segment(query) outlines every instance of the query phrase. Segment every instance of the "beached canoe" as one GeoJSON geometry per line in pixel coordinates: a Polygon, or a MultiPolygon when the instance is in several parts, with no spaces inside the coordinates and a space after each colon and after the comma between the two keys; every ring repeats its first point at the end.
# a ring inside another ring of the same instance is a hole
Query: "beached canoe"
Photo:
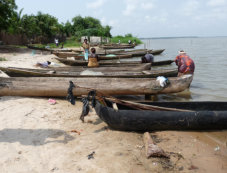
{"type": "Polygon", "coordinates": [[[136,57],[143,56],[148,53],[150,54],[157,55],[161,54],[165,49],[151,50],[142,49],[136,50],[137,49],[133,50],[122,52],[122,54],[130,54],[133,56],[131,57],[136,57]]]}
{"type": "Polygon", "coordinates": [[[73,57],[77,59],[84,59],[84,55],[80,53],[72,52],[62,52],[56,51],[58,52],[55,51],[51,53],[60,58],[64,58],[73,57]]]}
{"type": "Polygon", "coordinates": [[[97,115],[112,128],[117,130],[128,131],[142,131],[167,130],[214,130],[227,129],[227,102],[149,102],[137,103],[125,101],[121,101],[112,99],[106,99],[101,102],[97,100],[95,108],[97,115]],[[113,109],[113,104],[116,106],[113,109]]]}
{"type": "MultiPolygon", "coordinates": [[[[142,64],[141,61],[118,61],[114,60],[112,61],[99,61],[99,65],[102,66],[124,66],[135,65],[142,64]]],[[[75,66],[87,66],[88,62],[87,61],[79,60],[75,60],[63,58],[54,58],[56,59],[62,63],[66,65],[75,66]]],[[[161,61],[156,61],[151,64],[151,66],[155,66],[168,65],[172,63],[173,62],[175,61],[172,60],[165,60],[161,61]]]]}
{"type": "Polygon", "coordinates": [[[115,67],[98,67],[92,68],[85,66],[86,67],[81,66],[67,67],[61,67],[51,68],[53,67],[42,69],[32,69],[26,68],[8,67],[0,67],[0,71],[1,70],[10,76],[21,76],[22,74],[26,76],[34,74],[35,76],[37,72],[38,73],[45,73],[45,75],[52,75],[57,72],[62,73],[60,74],[64,73],[67,74],[75,72],[81,72],[87,70],[87,71],[100,72],[132,72],[150,70],[151,68],[151,64],[147,63],[145,64],[137,65],[133,66],[115,67]]]}
{"type": "Polygon", "coordinates": [[[108,55],[99,55],[99,60],[112,60],[125,59],[132,58],[132,55],[130,54],[125,54],[119,55],[121,54],[115,55],[110,55],[112,54],[108,55]]]}
{"type": "Polygon", "coordinates": [[[133,48],[136,46],[133,44],[108,44],[104,45],[100,45],[99,47],[105,49],[128,49],[133,48]]]}
{"type": "Polygon", "coordinates": [[[1,68],[1,70],[11,77],[82,77],[84,78],[89,77],[93,77],[114,78],[152,78],[160,76],[171,77],[176,77],[178,73],[178,69],[166,69],[154,70],[134,71],[115,71],[109,70],[111,71],[97,71],[97,68],[94,72],[90,67],[90,69],[86,69],[79,71],[56,70],[36,69],[14,68],[10,67],[12,68],[1,68]]]}
{"type": "MultiPolygon", "coordinates": [[[[64,58],[73,57],[76,59],[82,59],[80,60],[84,59],[84,55],[82,54],[77,53],[73,52],[54,52],[52,53],[60,58],[64,58]]],[[[108,60],[121,59],[125,59],[130,58],[133,56],[130,54],[124,54],[120,55],[99,55],[99,59],[102,60],[108,60]]]]}
{"type": "Polygon", "coordinates": [[[161,87],[159,83],[156,79],[152,78],[104,78],[100,77],[92,78],[77,78],[55,77],[20,77],[4,78],[0,78],[0,96],[46,96],[50,97],[57,96],[61,96],[65,97],[67,94],[67,90],[69,86],[69,81],[72,81],[77,87],[73,89],[73,94],[77,96],[87,95],[90,90],[86,88],[88,88],[100,91],[101,92],[106,95],[137,95],[154,94],[175,93],[183,91],[189,87],[192,81],[193,77],[192,75],[183,75],[185,76],[169,78],[170,84],[166,87],[161,87]]]}
{"type": "Polygon", "coordinates": [[[114,54],[131,54],[133,58],[134,57],[137,57],[144,56],[147,52],[154,55],[158,55],[162,53],[165,49],[159,49],[155,50],[154,48],[154,50],[144,49],[140,49],[124,50],[117,50],[119,51],[108,50],[104,49],[106,50],[99,50],[98,49],[97,54],[103,55],[114,54]]]}

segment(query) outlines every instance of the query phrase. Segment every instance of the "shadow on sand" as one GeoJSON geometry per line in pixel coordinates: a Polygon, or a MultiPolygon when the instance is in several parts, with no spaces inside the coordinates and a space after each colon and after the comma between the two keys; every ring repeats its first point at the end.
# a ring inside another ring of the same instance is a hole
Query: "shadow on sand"
{"type": "Polygon", "coordinates": [[[61,143],[65,144],[74,139],[76,138],[66,133],[65,131],[56,129],[4,129],[0,131],[0,142],[4,142],[13,143],[18,142],[23,145],[28,145],[39,146],[44,145],[50,143],[61,143]]]}

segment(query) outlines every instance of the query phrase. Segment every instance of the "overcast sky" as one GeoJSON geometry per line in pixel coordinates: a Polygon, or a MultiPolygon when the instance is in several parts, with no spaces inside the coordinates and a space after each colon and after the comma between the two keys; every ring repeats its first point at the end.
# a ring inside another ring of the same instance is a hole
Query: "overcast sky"
{"type": "Polygon", "coordinates": [[[18,5],[18,11],[24,7],[23,14],[37,14],[38,10],[43,13],[47,13],[58,18],[59,22],[66,22],[68,19],[70,22],[72,18],[78,15],[84,16],[91,16],[100,20],[103,25],[108,25],[112,26],[111,35],[123,35],[129,33],[139,37],[163,37],[186,36],[227,36],[227,0],[16,0],[16,4],[18,5]]]}

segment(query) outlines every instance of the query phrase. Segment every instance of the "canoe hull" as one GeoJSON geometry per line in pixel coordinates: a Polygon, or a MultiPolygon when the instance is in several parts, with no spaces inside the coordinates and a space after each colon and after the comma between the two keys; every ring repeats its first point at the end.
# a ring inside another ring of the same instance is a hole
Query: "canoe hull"
{"type": "Polygon", "coordinates": [[[5,73],[11,77],[76,77],[83,78],[92,77],[113,78],[152,78],[160,76],[171,77],[176,77],[178,73],[178,69],[162,70],[153,70],[133,71],[104,71],[102,70],[98,71],[98,69],[81,69],[81,71],[70,71],[66,70],[64,71],[60,70],[52,71],[41,69],[33,69],[13,68],[8,68],[0,67],[0,70],[4,71],[5,73]]]}
{"type": "MultiPolygon", "coordinates": [[[[112,61],[99,61],[99,65],[102,66],[123,66],[134,65],[138,65],[142,63],[139,61],[120,61],[119,63],[115,61],[116,62],[112,61]]],[[[87,66],[88,62],[79,60],[72,60],[64,58],[54,58],[56,59],[62,63],[66,65],[75,66],[87,66]]],[[[155,66],[168,65],[172,63],[174,61],[170,60],[165,60],[163,61],[157,61],[152,63],[151,66],[155,66]]]]}
{"type": "Polygon", "coordinates": [[[160,85],[155,79],[149,78],[103,78],[99,77],[91,78],[81,78],[51,77],[47,78],[43,77],[24,77],[4,78],[0,78],[0,95],[3,96],[49,96],[66,96],[69,83],[69,81],[73,81],[75,85],[79,86],[74,91],[74,95],[79,96],[88,94],[90,89],[94,89],[101,92],[106,95],[137,95],[154,94],[175,93],[183,91],[189,87],[193,78],[192,74],[179,77],[175,78],[169,78],[170,83],[167,87],[163,88],[160,85]]]}
{"type": "MultiPolygon", "coordinates": [[[[203,110],[199,110],[190,112],[164,111],[137,110],[115,110],[110,107],[104,106],[98,102],[97,103],[95,109],[98,116],[112,128],[117,130],[128,131],[143,131],[166,130],[214,130],[227,129],[227,103],[209,102],[183,102],[179,103],[175,102],[174,104],[178,104],[180,108],[184,108],[185,105],[193,104],[198,106],[200,105],[204,105],[212,107],[212,105],[223,105],[225,108],[225,110],[217,110],[213,111],[208,108],[203,110]]],[[[167,102],[166,105],[168,106],[172,104],[167,102]]]]}

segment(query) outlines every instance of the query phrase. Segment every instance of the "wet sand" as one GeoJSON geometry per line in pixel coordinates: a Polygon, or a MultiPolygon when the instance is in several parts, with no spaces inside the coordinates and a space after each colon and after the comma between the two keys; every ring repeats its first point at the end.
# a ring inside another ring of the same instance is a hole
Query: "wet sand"
{"type": "MultiPolygon", "coordinates": [[[[122,132],[109,129],[107,125],[98,118],[94,111],[87,116],[83,124],[79,119],[82,108],[82,104],[78,99],[74,107],[63,98],[54,98],[58,104],[52,105],[48,103],[48,98],[14,97],[0,97],[0,153],[1,157],[0,162],[0,172],[21,172],[25,173],[30,172],[38,173],[43,172],[59,172],[69,173],[73,172],[100,173],[113,173],[120,172],[124,173],[161,172],[227,172],[227,131],[207,132],[194,132],[168,131],[154,132],[150,133],[157,145],[161,147],[170,154],[170,159],[160,158],[154,158],[146,159],[143,143],[143,134],[132,132],[122,132]],[[95,151],[94,158],[88,159],[88,155],[95,151]],[[77,130],[80,134],[70,131],[77,130]]],[[[4,51],[0,52],[0,57],[6,58],[8,61],[0,61],[0,66],[8,66],[34,68],[33,65],[38,62],[51,61],[58,62],[53,59],[54,55],[42,53],[38,51],[33,56],[31,50],[23,49],[15,49],[17,50],[4,51]]]]}

